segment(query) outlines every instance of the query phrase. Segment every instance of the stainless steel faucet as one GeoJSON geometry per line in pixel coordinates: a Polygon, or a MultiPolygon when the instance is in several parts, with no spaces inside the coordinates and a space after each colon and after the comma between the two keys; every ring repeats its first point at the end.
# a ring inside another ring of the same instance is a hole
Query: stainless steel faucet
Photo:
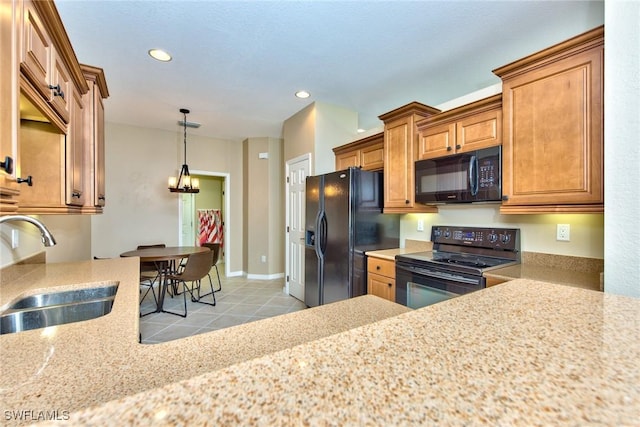
{"type": "Polygon", "coordinates": [[[36,226],[40,230],[42,237],[42,241],[45,247],[50,247],[56,245],[56,241],[51,233],[44,224],[37,219],[29,216],[23,215],[9,215],[5,216],[0,216],[0,224],[5,222],[16,221],[22,221],[30,223],[36,226]]]}

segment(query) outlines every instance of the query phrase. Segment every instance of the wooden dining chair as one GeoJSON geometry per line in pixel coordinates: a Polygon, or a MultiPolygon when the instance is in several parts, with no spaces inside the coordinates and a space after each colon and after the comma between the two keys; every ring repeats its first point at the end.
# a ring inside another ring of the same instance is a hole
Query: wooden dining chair
{"type": "MultiPolygon", "coordinates": [[[[221,291],[221,282],[218,267],[217,265],[219,258],[221,243],[203,243],[202,246],[207,247],[213,252],[213,256],[212,267],[213,269],[215,266],[218,282],[218,288],[213,291],[216,292],[221,291]]],[[[209,273],[208,276],[212,289],[213,289],[212,279],[209,273]]]]}
{"type": "MultiPolygon", "coordinates": [[[[151,292],[156,306],[158,305],[158,297],[155,292],[154,288],[160,276],[156,263],[152,262],[140,262],[140,285],[147,288],[143,295],[141,290],[140,304],[145,299],[149,292],[151,292]]],[[[154,244],[150,245],[138,245],[136,250],[152,248],[163,248],[167,246],[164,244],[154,244]]],[[[140,317],[156,312],[155,307],[153,311],[146,313],[140,313],[140,317]]]]}
{"type": "Polygon", "coordinates": [[[183,270],[177,273],[168,275],[167,279],[177,284],[182,283],[182,291],[184,302],[184,314],[163,309],[162,311],[183,317],[187,316],[186,294],[189,293],[191,297],[191,301],[216,306],[216,300],[212,285],[211,292],[205,294],[201,294],[201,282],[203,278],[207,276],[211,268],[212,263],[213,251],[209,251],[196,253],[189,256],[183,270]],[[210,295],[212,296],[212,302],[204,301],[203,298],[210,295]],[[187,286],[187,282],[191,282],[191,287],[187,286]]]}

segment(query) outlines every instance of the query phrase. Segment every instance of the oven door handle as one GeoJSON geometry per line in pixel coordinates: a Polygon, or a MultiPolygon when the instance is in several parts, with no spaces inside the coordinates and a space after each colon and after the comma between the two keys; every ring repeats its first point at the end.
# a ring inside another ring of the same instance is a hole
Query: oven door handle
{"type": "Polygon", "coordinates": [[[445,280],[455,281],[468,284],[474,285],[478,285],[479,279],[472,279],[448,273],[435,271],[426,269],[413,267],[409,266],[400,266],[396,265],[397,269],[408,271],[413,273],[422,275],[428,277],[445,280]]]}

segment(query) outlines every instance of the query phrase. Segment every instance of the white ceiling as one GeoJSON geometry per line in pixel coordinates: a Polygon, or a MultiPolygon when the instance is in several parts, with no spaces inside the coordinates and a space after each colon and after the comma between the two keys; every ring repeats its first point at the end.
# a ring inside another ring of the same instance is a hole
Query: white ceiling
{"type": "Polygon", "coordinates": [[[281,137],[283,121],[314,101],[337,105],[358,112],[360,128],[369,129],[382,125],[377,116],[414,100],[433,106],[500,82],[491,70],[602,24],[604,20],[603,1],[281,1],[101,1],[56,0],[57,7],[80,62],[102,67],[105,71],[111,97],[106,101],[106,121],[176,131],[180,106],[192,109],[187,120],[202,123],[202,128],[188,132],[219,138],[239,140],[249,137],[281,137]],[[146,55],[150,48],[163,48],[174,56],[170,63],[160,63],[146,55]],[[293,97],[298,89],[310,91],[311,98],[304,100],[293,97]]]}

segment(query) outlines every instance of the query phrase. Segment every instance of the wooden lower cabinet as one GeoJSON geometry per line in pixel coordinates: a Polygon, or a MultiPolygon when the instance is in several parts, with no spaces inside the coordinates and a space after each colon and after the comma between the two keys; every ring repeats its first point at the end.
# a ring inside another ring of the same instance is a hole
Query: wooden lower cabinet
{"type": "Polygon", "coordinates": [[[499,278],[491,277],[486,277],[486,286],[487,288],[493,286],[503,283],[508,281],[509,280],[499,278]]]}
{"type": "Polygon", "coordinates": [[[367,285],[368,293],[386,299],[390,301],[395,302],[396,285],[395,280],[395,261],[372,257],[368,257],[367,264],[367,285]]]}

